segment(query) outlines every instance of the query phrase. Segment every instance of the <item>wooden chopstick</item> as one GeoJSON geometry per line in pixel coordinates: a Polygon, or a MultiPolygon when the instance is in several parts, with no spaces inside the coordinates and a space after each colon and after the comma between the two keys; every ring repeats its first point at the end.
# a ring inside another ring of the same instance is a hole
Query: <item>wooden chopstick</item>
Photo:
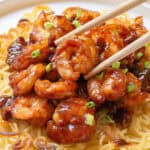
{"type": "Polygon", "coordinates": [[[130,44],[115,54],[104,61],[96,66],[95,68],[86,75],[83,77],[86,79],[88,79],[95,75],[106,68],[111,65],[115,62],[120,60],[124,58],[132,53],[133,53],[150,41],[150,32],[147,33],[141,37],[139,38],[135,41],[130,44]]]}
{"type": "Polygon", "coordinates": [[[56,46],[57,45],[61,42],[70,37],[76,34],[78,34],[86,31],[95,26],[103,24],[104,22],[115,17],[115,16],[119,15],[124,12],[130,9],[135,7],[140,4],[147,1],[148,0],[128,0],[128,1],[124,3],[112,11],[105,14],[101,16],[97,17],[91,21],[74,30],[71,32],[70,32],[62,37],[61,37],[55,41],[56,46]]]}

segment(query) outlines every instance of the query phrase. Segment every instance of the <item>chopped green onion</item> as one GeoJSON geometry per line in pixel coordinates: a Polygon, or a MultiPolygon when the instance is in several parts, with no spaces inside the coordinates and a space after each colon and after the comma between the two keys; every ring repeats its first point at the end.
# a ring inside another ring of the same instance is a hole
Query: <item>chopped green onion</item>
{"type": "Polygon", "coordinates": [[[118,61],[114,63],[113,62],[112,67],[114,69],[119,69],[120,67],[120,62],[118,61]]]}
{"type": "Polygon", "coordinates": [[[88,126],[93,126],[94,124],[94,116],[90,114],[87,114],[86,117],[85,124],[90,125],[88,126]]]}
{"type": "Polygon", "coordinates": [[[127,88],[127,90],[129,93],[134,91],[136,88],[136,84],[132,83],[130,83],[127,88]]]}
{"type": "Polygon", "coordinates": [[[45,29],[49,30],[50,29],[53,27],[53,23],[49,22],[45,22],[44,25],[45,29]]]}
{"type": "Polygon", "coordinates": [[[49,73],[51,71],[52,65],[51,63],[50,63],[46,65],[46,72],[49,73]]]}
{"type": "Polygon", "coordinates": [[[144,54],[142,52],[138,52],[136,55],[137,59],[140,59],[144,54]]]}
{"type": "Polygon", "coordinates": [[[76,17],[76,19],[79,19],[81,17],[82,11],[79,7],[77,10],[76,17]]]}
{"type": "Polygon", "coordinates": [[[146,69],[150,69],[150,61],[145,61],[144,64],[144,68],[146,69]]]}
{"type": "Polygon", "coordinates": [[[147,49],[148,48],[150,48],[150,44],[148,43],[143,46],[147,49]]]}
{"type": "Polygon", "coordinates": [[[90,101],[86,103],[86,107],[89,108],[95,107],[96,104],[92,101],[90,101]]]}
{"type": "Polygon", "coordinates": [[[121,71],[124,71],[122,72],[126,74],[128,72],[128,68],[126,68],[121,71]]]}
{"type": "Polygon", "coordinates": [[[80,22],[76,20],[74,20],[73,23],[74,27],[77,28],[81,26],[80,22]]]}
{"type": "Polygon", "coordinates": [[[96,74],[96,79],[100,79],[104,77],[105,73],[105,71],[100,72],[97,76],[96,74]]]}
{"type": "Polygon", "coordinates": [[[115,30],[112,30],[113,34],[114,34],[118,36],[119,35],[119,31],[117,29],[113,29],[115,30]]]}
{"type": "Polygon", "coordinates": [[[112,116],[106,115],[104,119],[105,123],[112,124],[116,122],[110,117],[112,116]]]}
{"type": "Polygon", "coordinates": [[[40,49],[38,49],[36,50],[31,53],[31,57],[34,58],[36,58],[40,56],[40,49]]]}

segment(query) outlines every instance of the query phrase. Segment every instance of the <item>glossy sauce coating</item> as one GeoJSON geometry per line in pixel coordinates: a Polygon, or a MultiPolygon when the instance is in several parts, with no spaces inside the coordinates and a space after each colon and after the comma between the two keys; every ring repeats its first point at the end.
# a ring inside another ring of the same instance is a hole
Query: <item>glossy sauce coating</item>
{"type": "Polygon", "coordinates": [[[11,104],[11,113],[13,118],[27,121],[31,123],[33,125],[37,126],[41,126],[45,125],[50,118],[51,118],[53,110],[53,108],[51,104],[49,104],[47,99],[38,97],[39,96],[28,96],[24,97],[22,96],[14,99],[11,104]]]}
{"type": "Polygon", "coordinates": [[[31,32],[30,37],[30,41],[33,43],[46,39],[49,39],[49,41],[53,41],[62,36],[68,32],[72,30],[73,30],[73,26],[69,20],[64,16],[60,16],[52,14],[47,13],[43,11],[42,11],[38,17],[34,22],[33,26],[33,30],[31,32]],[[47,28],[44,26],[47,22],[51,24],[49,28],[48,26],[47,28]]]}
{"type": "Polygon", "coordinates": [[[22,51],[24,46],[28,45],[27,44],[23,37],[19,37],[8,47],[8,51],[7,62],[10,66],[11,65],[15,58],[19,55],[20,55],[20,54],[22,51]]]}
{"type": "Polygon", "coordinates": [[[54,57],[54,61],[55,59],[57,69],[61,77],[66,80],[77,80],[80,76],[80,74],[85,74],[91,70],[96,64],[98,61],[98,50],[95,46],[94,42],[91,39],[81,36],[77,37],[75,37],[67,40],[62,43],[57,47],[55,56],[54,57]]]}
{"type": "Polygon", "coordinates": [[[69,81],[65,80],[67,81],[50,82],[49,80],[37,80],[35,84],[35,88],[34,88],[37,95],[41,97],[45,97],[51,100],[57,99],[55,100],[57,100],[75,96],[75,92],[77,88],[77,84],[75,82],[69,81]]]}
{"type": "Polygon", "coordinates": [[[122,97],[125,94],[126,90],[126,86],[127,82],[126,75],[120,70],[108,70],[104,76],[105,77],[99,78],[98,77],[96,78],[90,79],[87,84],[88,93],[91,99],[95,101],[96,103],[100,104],[104,102],[105,100],[110,101],[115,101],[122,97]]]}
{"type": "Polygon", "coordinates": [[[147,98],[148,94],[141,91],[141,82],[135,75],[131,73],[127,73],[127,85],[129,85],[134,84],[135,86],[134,90],[131,92],[127,92],[127,94],[123,97],[122,102],[123,107],[128,108],[126,109],[131,109],[135,107],[141,103],[147,98]]]}
{"type": "Polygon", "coordinates": [[[63,144],[75,143],[80,142],[84,142],[88,140],[93,135],[95,128],[95,119],[93,118],[94,119],[92,125],[90,125],[86,124],[86,118],[89,114],[93,116],[94,118],[94,107],[92,108],[87,108],[86,103],[87,103],[86,99],[78,98],[73,98],[66,100],[58,105],[53,115],[53,121],[49,121],[47,125],[47,132],[48,136],[57,142],[63,144]]]}
{"type": "Polygon", "coordinates": [[[33,89],[35,83],[37,79],[41,78],[44,75],[45,71],[45,65],[41,64],[38,64],[34,65],[30,65],[27,69],[20,72],[19,73],[10,75],[9,80],[10,78],[10,84],[13,89],[14,94],[15,96],[24,95],[30,93],[33,89]]]}
{"type": "Polygon", "coordinates": [[[23,48],[23,49],[20,55],[16,57],[10,67],[15,70],[19,71],[25,69],[31,64],[39,63],[44,62],[47,60],[51,52],[49,49],[48,40],[44,40],[44,41],[39,42],[35,44],[30,44],[23,48]],[[32,55],[35,51],[38,51],[36,50],[40,51],[39,55],[37,55],[37,56],[33,58],[32,55]]]}
{"type": "Polygon", "coordinates": [[[130,43],[136,39],[137,38],[136,31],[128,27],[128,28],[122,25],[112,24],[104,24],[106,25],[99,26],[94,28],[89,31],[88,30],[85,34],[93,39],[98,46],[99,46],[101,54],[100,57],[100,61],[102,61],[111,56],[120,50],[126,45],[130,43]]]}
{"type": "Polygon", "coordinates": [[[68,19],[72,22],[73,20],[77,20],[82,24],[84,24],[93,19],[99,16],[101,14],[97,11],[94,11],[88,10],[78,7],[70,7],[66,9],[65,9],[63,13],[67,18],[68,19]]]}

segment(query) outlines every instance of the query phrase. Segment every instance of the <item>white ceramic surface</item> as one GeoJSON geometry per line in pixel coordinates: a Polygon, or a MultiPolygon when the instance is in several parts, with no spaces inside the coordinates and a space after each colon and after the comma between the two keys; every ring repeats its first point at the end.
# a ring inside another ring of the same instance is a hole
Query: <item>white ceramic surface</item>
{"type": "MultiPolygon", "coordinates": [[[[60,14],[63,9],[70,6],[78,6],[95,10],[100,10],[98,11],[105,10],[109,10],[114,8],[124,1],[125,0],[0,0],[0,33],[2,33],[7,32],[7,31],[10,27],[14,27],[19,19],[21,18],[24,13],[30,11],[31,8],[32,10],[32,7],[41,4],[48,4],[56,13],[60,14]]],[[[144,21],[146,26],[150,28],[150,4],[149,4],[144,3],[144,4],[137,7],[128,12],[132,15],[135,16],[144,16],[144,21]]]]}

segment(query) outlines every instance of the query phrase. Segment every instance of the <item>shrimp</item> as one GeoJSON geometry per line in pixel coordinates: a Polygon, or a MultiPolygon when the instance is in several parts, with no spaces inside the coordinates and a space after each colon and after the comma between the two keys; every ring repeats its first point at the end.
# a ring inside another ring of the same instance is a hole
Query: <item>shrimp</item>
{"type": "Polygon", "coordinates": [[[90,139],[93,134],[95,130],[95,119],[94,115],[95,109],[94,107],[90,108],[86,107],[87,101],[86,99],[78,98],[71,98],[60,103],[57,107],[53,115],[53,120],[48,122],[47,127],[47,133],[50,138],[56,142],[63,144],[70,144],[80,142],[84,142],[90,139]],[[90,115],[90,125],[89,122],[87,120],[90,115]]]}
{"type": "Polygon", "coordinates": [[[75,94],[75,92],[77,88],[77,84],[75,82],[69,81],[65,81],[51,82],[48,80],[37,80],[35,84],[35,87],[34,88],[37,95],[41,97],[45,97],[51,100],[55,100],[54,99],[58,100],[74,96],[75,94]]]}
{"type": "Polygon", "coordinates": [[[34,43],[41,40],[45,39],[49,39],[49,41],[53,41],[62,36],[68,32],[71,32],[69,31],[73,30],[73,26],[69,20],[67,20],[65,16],[57,16],[59,15],[55,16],[54,14],[50,14],[43,11],[42,11],[34,22],[32,31],[31,32],[30,36],[30,40],[33,44],[34,43]],[[46,24],[44,23],[50,23],[50,27],[46,28],[44,25],[46,24]]]}
{"type": "Polygon", "coordinates": [[[24,46],[28,45],[27,44],[23,37],[18,37],[8,48],[7,62],[10,66],[11,65],[15,58],[19,55],[20,55],[20,54],[22,51],[24,46]]]}
{"type": "Polygon", "coordinates": [[[126,91],[127,79],[125,74],[120,70],[108,70],[104,76],[105,77],[99,78],[97,76],[96,80],[95,78],[89,80],[87,84],[87,87],[90,98],[96,102],[96,103],[100,104],[104,102],[106,100],[111,101],[115,101],[119,99],[120,98],[125,95],[126,91]]]}
{"type": "Polygon", "coordinates": [[[9,80],[10,78],[10,84],[14,92],[15,97],[16,96],[23,95],[27,94],[31,92],[37,79],[38,79],[44,75],[45,71],[45,65],[41,64],[35,64],[37,65],[32,65],[27,68],[27,69],[20,72],[19,73],[10,75],[9,80]]]}
{"type": "Polygon", "coordinates": [[[126,95],[123,98],[121,103],[123,107],[128,108],[126,109],[131,109],[138,105],[145,100],[148,96],[148,94],[144,92],[141,91],[142,86],[142,82],[133,74],[131,73],[127,73],[127,84],[128,86],[133,85],[134,85],[134,89],[133,87],[132,91],[128,91],[126,95]]]}
{"type": "Polygon", "coordinates": [[[48,80],[53,81],[51,82],[55,82],[59,80],[60,76],[57,70],[55,63],[51,63],[49,64],[50,66],[50,71],[46,73],[45,79],[46,78],[48,80]]]}
{"type": "Polygon", "coordinates": [[[148,97],[148,93],[142,92],[132,92],[134,93],[130,93],[124,96],[121,102],[121,106],[127,109],[132,110],[133,109],[144,101],[146,101],[144,100],[148,97]]]}
{"type": "Polygon", "coordinates": [[[51,104],[49,104],[47,99],[41,98],[37,96],[35,96],[31,95],[33,96],[29,96],[23,97],[24,96],[18,97],[17,97],[12,101],[11,106],[11,113],[12,117],[16,119],[23,120],[27,121],[33,125],[38,126],[44,126],[51,117],[53,112],[53,108],[51,104]]]}
{"type": "Polygon", "coordinates": [[[69,39],[65,41],[58,46],[56,50],[56,54],[55,54],[54,58],[58,72],[63,79],[68,80],[77,80],[80,76],[80,74],[85,74],[91,70],[97,63],[98,59],[98,50],[92,40],[83,36],[76,36],[76,37],[69,39]]]}
{"type": "Polygon", "coordinates": [[[133,41],[137,38],[136,31],[134,29],[128,28],[122,25],[110,24],[104,24],[106,25],[99,26],[94,28],[89,31],[86,32],[85,35],[92,38],[95,42],[99,48],[101,53],[100,58],[100,62],[104,61],[106,59],[114,54],[120,50],[125,46],[133,41]]]}
{"type": "Polygon", "coordinates": [[[135,86],[134,92],[140,92],[141,90],[142,83],[141,82],[135,75],[129,72],[127,74],[127,85],[134,84],[135,86]]]}
{"type": "Polygon", "coordinates": [[[32,44],[30,44],[24,47],[21,53],[21,54],[16,57],[15,58],[10,67],[15,70],[19,71],[27,68],[30,64],[34,64],[40,62],[45,62],[48,58],[51,52],[49,49],[49,47],[48,40],[44,40],[46,41],[42,41],[38,43],[32,44]]]}
{"type": "Polygon", "coordinates": [[[66,9],[65,9],[63,13],[70,21],[77,20],[82,24],[84,24],[93,19],[99,16],[101,14],[97,11],[94,11],[88,10],[78,7],[70,7],[66,9]]]}

